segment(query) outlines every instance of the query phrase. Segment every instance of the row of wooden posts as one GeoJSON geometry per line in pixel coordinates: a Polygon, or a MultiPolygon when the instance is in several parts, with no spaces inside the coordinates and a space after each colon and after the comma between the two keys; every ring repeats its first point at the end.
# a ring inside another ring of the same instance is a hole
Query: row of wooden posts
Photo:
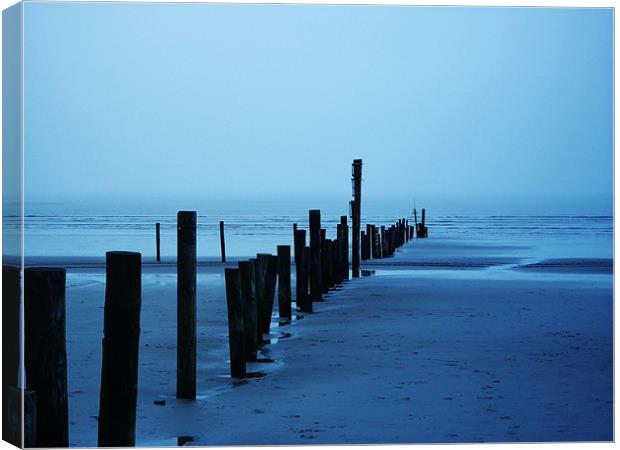
{"type": "MultiPolygon", "coordinates": [[[[409,224],[407,219],[401,219],[386,229],[384,225],[378,228],[373,224],[366,224],[366,231],[361,231],[361,260],[380,259],[392,255],[397,247],[413,238],[415,233],[419,239],[428,237],[428,229],[425,225],[425,209],[422,208],[422,222],[417,224],[417,216],[415,226],[409,224]]],[[[343,233],[346,238],[346,246],[341,248],[345,243],[343,238],[340,246],[336,247],[341,254],[340,259],[342,264],[348,264],[348,235],[347,216],[341,216],[341,222],[338,226],[338,240],[343,233]]],[[[224,221],[219,221],[219,231],[221,255],[221,261],[226,263],[225,232],[224,221]]],[[[160,242],[160,223],[156,223],[156,261],[161,262],[160,242]]],[[[303,250],[297,247],[297,241],[298,237],[295,233],[297,224],[294,224],[295,262],[297,263],[303,250]]],[[[305,241],[305,230],[299,230],[304,231],[303,238],[299,234],[300,242],[305,241]]],[[[332,245],[329,239],[327,246],[332,245]]],[[[416,210],[413,215],[417,215],[416,210]]],[[[321,233],[325,233],[322,228],[321,233]]]]}
{"type": "MultiPolygon", "coordinates": [[[[11,354],[11,364],[5,365],[3,373],[12,388],[3,392],[24,417],[24,445],[40,447],[65,447],[69,446],[68,419],[65,293],[66,270],[61,268],[25,268],[24,273],[25,368],[28,389],[24,390],[24,411],[19,400],[23,391],[16,389],[19,355],[6,346],[5,351],[11,354]]],[[[140,323],[142,258],[140,252],[106,252],[106,278],[98,434],[98,446],[134,446],[135,431],[140,323]]],[[[291,245],[278,245],[277,256],[262,253],[249,260],[238,262],[238,268],[225,268],[229,336],[231,377],[246,378],[246,362],[256,361],[258,349],[264,344],[263,336],[269,333],[277,284],[279,319],[292,319],[291,245]]],[[[312,314],[314,302],[319,301],[334,286],[349,278],[349,228],[346,216],[341,216],[334,239],[330,239],[321,224],[321,210],[309,210],[309,231],[293,225],[293,257],[296,278],[295,301],[298,311],[312,314]]],[[[177,216],[177,397],[192,399],[196,396],[196,211],[180,211],[177,216]]],[[[385,257],[413,237],[412,228],[402,219],[386,229],[367,225],[367,236],[374,236],[372,248],[362,236],[362,260],[367,252],[385,257]]],[[[19,291],[19,267],[3,266],[3,294],[15,299],[10,289],[19,291]]],[[[3,310],[6,333],[10,333],[19,320],[19,302],[16,308],[3,310]]],[[[22,436],[5,436],[9,441],[20,445],[22,436]]],[[[6,424],[14,416],[5,412],[6,424]]],[[[21,424],[14,423],[14,427],[21,430],[21,424]]],[[[159,243],[159,223],[156,236],[159,243]]]]}
{"type": "MultiPolygon", "coordinates": [[[[61,268],[24,268],[24,363],[27,389],[21,389],[18,377],[20,355],[15,345],[19,340],[20,305],[20,267],[3,266],[3,330],[3,381],[5,401],[3,439],[21,447],[69,447],[67,379],[65,290],[66,270],[61,268]]],[[[139,252],[106,252],[106,277],[100,396],[98,423],[98,446],[135,446],[135,433],[140,325],[142,256],[139,252]]],[[[277,246],[277,256],[262,253],[247,261],[238,261],[238,268],[225,268],[231,371],[231,376],[238,378],[246,377],[246,362],[255,361],[264,337],[270,330],[276,285],[280,318],[291,319],[293,314],[291,288],[291,246],[277,246]]],[[[311,313],[315,303],[335,285],[349,278],[349,228],[346,216],[341,216],[334,239],[329,239],[321,224],[320,210],[309,210],[309,230],[293,227],[293,248],[296,277],[296,307],[302,312],[311,313]]],[[[179,211],[177,215],[177,377],[176,394],[178,398],[195,399],[196,392],[196,211],[179,211]]],[[[386,229],[368,228],[361,246],[362,252],[387,257],[414,235],[411,228],[404,219],[386,229]]],[[[351,249],[351,277],[358,277],[360,272],[361,160],[354,160],[352,165],[353,185],[351,249]]],[[[160,224],[156,223],[156,259],[160,262],[160,224]]],[[[222,261],[226,261],[224,233],[224,223],[220,222],[222,261]]],[[[426,237],[423,209],[421,228],[416,227],[418,237],[426,237]]]]}
{"type": "MultiPolygon", "coordinates": [[[[291,320],[293,314],[291,280],[291,245],[277,245],[277,257],[270,254],[259,254],[253,259],[238,262],[238,268],[225,268],[225,274],[228,315],[231,377],[246,378],[246,362],[256,361],[257,352],[264,342],[264,335],[269,333],[277,282],[279,318],[283,320],[291,320]]],[[[335,240],[327,238],[326,229],[321,228],[320,210],[309,210],[309,242],[306,246],[306,230],[298,228],[297,224],[293,224],[295,278],[296,278],[295,301],[298,311],[312,314],[314,301],[321,301],[323,295],[336,285],[349,278],[348,233],[347,216],[341,216],[335,240]]]]}

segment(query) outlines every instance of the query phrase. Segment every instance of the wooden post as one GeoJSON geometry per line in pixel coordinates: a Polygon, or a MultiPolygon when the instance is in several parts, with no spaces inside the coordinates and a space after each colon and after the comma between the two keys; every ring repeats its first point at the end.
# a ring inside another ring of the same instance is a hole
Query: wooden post
{"type": "Polygon", "coordinates": [[[381,257],[384,258],[388,256],[388,254],[386,238],[385,226],[381,226],[380,229],[381,249],[381,257]]]}
{"type": "Polygon", "coordinates": [[[11,385],[7,385],[3,397],[3,402],[7,402],[4,414],[7,413],[7,417],[3,416],[3,422],[7,426],[2,431],[4,440],[14,445],[19,448],[30,448],[37,447],[36,442],[36,393],[31,390],[23,390],[17,387],[11,385]]]}
{"type": "Polygon", "coordinates": [[[367,247],[366,242],[366,234],[363,230],[361,233],[361,260],[364,261],[368,259],[367,257],[366,248],[367,247]]]}
{"type": "Polygon", "coordinates": [[[196,211],[179,211],[177,217],[177,398],[194,399],[196,395],[196,216],[196,211]]]}
{"type": "Polygon", "coordinates": [[[326,238],[326,230],[321,228],[321,270],[322,292],[324,294],[328,293],[330,286],[330,281],[329,266],[330,262],[329,245],[326,238]]]}
{"type": "Polygon", "coordinates": [[[2,272],[2,394],[2,439],[18,447],[23,447],[22,440],[22,411],[21,394],[18,402],[10,402],[9,397],[9,389],[17,390],[18,380],[18,374],[20,370],[20,296],[21,292],[20,283],[20,268],[16,266],[2,265],[2,272]],[[11,418],[19,418],[17,422],[11,421],[11,418]]]}
{"type": "Polygon", "coordinates": [[[311,313],[313,312],[313,304],[311,299],[309,295],[309,277],[310,255],[310,247],[306,245],[303,249],[301,259],[301,276],[302,282],[301,286],[302,292],[302,302],[299,306],[302,312],[311,313]]]}
{"type": "Polygon", "coordinates": [[[310,282],[310,301],[320,301],[322,297],[321,262],[321,229],[320,210],[310,210],[309,215],[310,237],[309,236],[310,244],[309,276],[310,282]]]}
{"type": "MultiPolygon", "coordinates": [[[[295,245],[295,236],[298,228],[297,223],[293,223],[293,245],[295,245]]],[[[297,257],[295,254],[295,258],[297,257]]]]}
{"type": "Polygon", "coordinates": [[[231,377],[236,378],[243,378],[246,376],[245,327],[243,317],[243,309],[240,292],[240,276],[239,269],[225,268],[225,277],[228,319],[229,348],[230,354],[230,363],[231,377]]]}
{"type": "Polygon", "coordinates": [[[222,262],[226,262],[225,240],[224,229],[224,221],[219,221],[220,238],[221,254],[221,260],[222,262]]]}
{"type": "Polygon", "coordinates": [[[156,223],[156,261],[159,262],[160,262],[161,258],[160,253],[160,223],[156,223]]]}
{"type": "Polygon", "coordinates": [[[295,244],[294,248],[296,272],[296,303],[298,309],[302,309],[303,304],[308,294],[307,289],[307,268],[304,269],[302,262],[302,255],[304,250],[305,244],[306,230],[301,230],[297,229],[295,233],[295,244]],[[305,293],[304,290],[304,276],[306,277],[305,288],[305,293]]]}
{"type": "Polygon", "coordinates": [[[255,272],[255,289],[257,313],[257,343],[259,347],[263,345],[263,327],[264,307],[265,288],[268,265],[268,254],[257,254],[254,264],[255,272]]]}
{"type": "Polygon", "coordinates": [[[256,288],[255,281],[255,260],[243,261],[238,262],[240,281],[240,292],[243,311],[245,343],[245,357],[246,361],[256,361],[258,345],[256,288]]]}
{"type": "Polygon", "coordinates": [[[330,239],[326,239],[327,259],[327,265],[326,270],[327,268],[328,289],[332,288],[335,284],[334,275],[334,268],[333,264],[334,256],[334,241],[330,239]]]}
{"type": "Polygon", "coordinates": [[[341,216],[342,234],[343,239],[341,243],[342,270],[343,277],[344,281],[349,279],[349,229],[347,223],[347,215],[341,216]]]}
{"type": "Polygon", "coordinates": [[[352,277],[359,277],[360,273],[360,234],[361,212],[361,190],[362,168],[362,159],[354,159],[352,166],[352,172],[354,200],[352,206],[352,277]]]}
{"type": "Polygon", "coordinates": [[[260,283],[257,281],[257,288],[260,284],[260,293],[257,297],[258,302],[259,322],[259,330],[261,334],[258,342],[262,342],[262,334],[268,334],[270,331],[270,327],[277,277],[277,257],[270,254],[257,254],[257,261],[258,271],[261,278],[260,283]]]}
{"type": "Polygon", "coordinates": [[[372,236],[371,231],[371,226],[370,224],[366,224],[366,228],[365,235],[367,242],[366,241],[367,251],[367,259],[371,259],[372,258],[371,245],[372,241],[371,236],[372,236]]]}
{"type": "Polygon", "coordinates": [[[278,283],[278,298],[279,314],[280,318],[284,318],[291,319],[292,315],[291,308],[291,267],[290,246],[286,245],[279,245],[277,248],[278,283]]]}
{"type": "Polygon", "coordinates": [[[104,329],[98,427],[98,447],[131,447],[135,445],[136,408],[138,380],[138,368],[141,298],[141,254],[133,252],[106,252],[106,280],[104,318],[104,329]]]}
{"type": "Polygon", "coordinates": [[[343,228],[344,229],[343,225],[340,222],[337,226],[337,239],[334,241],[335,245],[335,269],[337,277],[337,282],[340,283],[344,278],[344,270],[342,260],[342,243],[344,239],[343,232],[344,234],[343,228]]]}
{"type": "Polygon", "coordinates": [[[68,408],[67,385],[66,322],[65,289],[66,273],[65,269],[55,268],[25,268],[24,273],[24,344],[26,381],[28,389],[35,391],[37,395],[36,408],[37,412],[36,435],[36,447],[68,447],[68,408]]]}

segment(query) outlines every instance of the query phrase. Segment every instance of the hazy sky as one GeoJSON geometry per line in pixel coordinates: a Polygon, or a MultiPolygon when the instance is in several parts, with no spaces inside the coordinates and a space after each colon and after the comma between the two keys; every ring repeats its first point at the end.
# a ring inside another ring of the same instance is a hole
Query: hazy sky
{"type": "Polygon", "coordinates": [[[488,199],[499,202],[563,202],[578,212],[586,201],[611,212],[613,179],[612,16],[611,9],[448,8],[367,6],[29,3],[25,4],[25,147],[26,195],[44,200],[74,194],[128,195],[133,194],[251,195],[258,194],[350,196],[350,166],[352,158],[364,159],[364,195],[376,198],[488,199]]]}

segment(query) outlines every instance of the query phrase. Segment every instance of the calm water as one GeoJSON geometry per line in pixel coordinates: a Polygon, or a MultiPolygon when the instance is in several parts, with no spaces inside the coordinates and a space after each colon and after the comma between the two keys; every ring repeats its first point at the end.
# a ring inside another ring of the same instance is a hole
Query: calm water
{"type": "MultiPolygon", "coordinates": [[[[228,256],[247,256],[262,252],[274,252],[278,244],[292,244],[293,223],[298,223],[300,227],[307,228],[309,208],[320,208],[322,212],[322,226],[327,229],[328,236],[335,237],[337,224],[341,215],[350,215],[346,202],[299,205],[291,202],[214,202],[177,208],[174,203],[111,204],[94,208],[84,204],[68,203],[36,203],[27,205],[25,215],[25,256],[103,256],[107,250],[125,250],[141,252],[145,257],[155,256],[155,222],[161,222],[161,251],[163,256],[174,256],[176,252],[176,210],[185,207],[198,210],[198,257],[214,257],[219,255],[219,220],[225,221],[226,247],[228,256]]],[[[551,216],[503,215],[451,215],[429,210],[427,221],[433,239],[453,239],[484,244],[505,244],[531,247],[533,253],[541,257],[613,257],[613,216],[555,215],[551,216]]],[[[362,225],[369,223],[388,226],[398,218],[406,218],[414,223],[410,205],[397,202],[368,202],[362,212],[362,225]]]]}

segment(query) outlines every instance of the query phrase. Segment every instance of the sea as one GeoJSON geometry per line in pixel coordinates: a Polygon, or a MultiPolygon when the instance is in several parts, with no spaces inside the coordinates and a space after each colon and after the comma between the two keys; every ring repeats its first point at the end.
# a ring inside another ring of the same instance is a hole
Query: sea
{"type": "MultiPolygon", "coordinates": [[[[337,200],[277,201],[244,199],[181,201],[174,199],[142,201],[116,199],[108,202],[67,201],[26,203],[24,213],[24,253],[26,257],[38,257],[57,262],[67,258],[104,258],[106,251],[119,250],[140,252],[145,260],[152,259],[156,254],[155,223],[161,223],[161,255],[166,260],[176,256],[176,212],[180,210],[197,210],[197,254],[199,258],[215,259],[220,256],[219,222],[224,220],[226,254],[229,258],[248,257],[257,253],[275,253],[277,245],[293,245],[293,223],[304,229],[308,229],[308,209],[321,209],[321,227],[326,228],[328,237],[336,237],[336,226],[344,214],[350,226],[350,210],[347,199],[337,200]]],[[[541,258],[569,257],[613,258],[613,215],[483,213],[479,214],[452,214],[439,203],[426,207],[426,221],[431,239],[473,243],[480,245],[512,245],[530,248],[533,256],[541,258]]],[[[368,224],[389,226],[402,217],[414,224],[413,202],[398,200],[370,200],[362,203],[362,229],[368,224]]],[[[4,228],[17,227],[18,220],[4,216],[4,228]]],[[[419,222],[422,205],[415,205],[419,222]]]]}

